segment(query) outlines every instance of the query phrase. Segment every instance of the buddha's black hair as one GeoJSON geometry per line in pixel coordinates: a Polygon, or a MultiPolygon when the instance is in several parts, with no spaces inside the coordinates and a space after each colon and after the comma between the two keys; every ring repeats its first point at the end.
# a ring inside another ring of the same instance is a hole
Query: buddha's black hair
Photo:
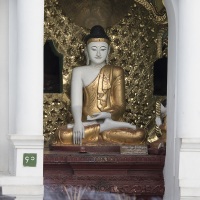
{"type": "Polygon", "coordinates": [[[109,40],[110,42],[110,39],[107,35],[103,27],[99,25],[96,25],[92,27],[90,31],[90,35],[89,33],[84,39],[84,41],[86,44],[88,40],[92,38],[104,38],[109,40]]]}

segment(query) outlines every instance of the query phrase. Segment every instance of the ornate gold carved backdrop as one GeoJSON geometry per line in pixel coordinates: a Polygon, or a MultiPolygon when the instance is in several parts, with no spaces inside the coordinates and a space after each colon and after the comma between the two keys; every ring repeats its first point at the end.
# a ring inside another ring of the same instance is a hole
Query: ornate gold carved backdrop
{"type": "MultiPolygon", "coordinates": [[[[152,0],[132,0],[131,6],[127,14],[117,23],[111,27],[108,27],[106,30],[112,41],[112,50],[110,56],[110,64],[121,66],[125,70],[126,92],[126,111],[124,115],[124,120],[130,123],[134,123],[139,127],[145,127],[150,134],[149,137],[150,142],[154,134],[152,131],[155,124],[156,102],[162,97],[157,97],[153,96],[153,63],[158,57],[158,45],[160,41],[161,34],[157,34],[162,30],[167,31],[166,12],[161,14],[157,13],[152,0]]],[[[58,0],[45,0],[45,21],[44,28],[45,30],[44,41],[49,40],[53,41],[56,49],[63,54],[63,93],[44,94],[44,133],[46,145],[58,126],[72,122],[72,118],[70,104],[70,82],[72,69],[77,66],[85,65],[84,51],[84,45],[82,39],[84,35],[88,33],[88,29],[79,26],[72,22],[70,18],[63,14],[62,9],[58,0]]]]}

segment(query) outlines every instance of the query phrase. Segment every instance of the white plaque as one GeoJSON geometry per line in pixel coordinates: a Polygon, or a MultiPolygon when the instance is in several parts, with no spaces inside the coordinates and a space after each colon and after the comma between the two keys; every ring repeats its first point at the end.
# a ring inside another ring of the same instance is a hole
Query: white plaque
{"type": "Polygon", "coordinates": [[[148,147],[145,145],[122,145],[120,148],[120,153],[126,155],[148,155],[148,147]]]}

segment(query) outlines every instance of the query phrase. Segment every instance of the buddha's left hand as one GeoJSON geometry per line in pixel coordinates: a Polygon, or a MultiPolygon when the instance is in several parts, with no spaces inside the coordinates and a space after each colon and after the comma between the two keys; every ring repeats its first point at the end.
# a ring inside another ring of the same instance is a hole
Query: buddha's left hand
{"type": "Polygon", "coordinates": [[[157,126],[159,127],[162,123],[162,121],[160,117],[158,115],[155,120],[157,126]]]}
{"type": "Polygon", "coordinates": [[[92,121],[93,120],[104,119],[111,118],[111,113],[107,112],[100,112],[98,113],[94,113],[93,115],[89,116],[88,114],[87,119],[87,120],[92,121]]]}

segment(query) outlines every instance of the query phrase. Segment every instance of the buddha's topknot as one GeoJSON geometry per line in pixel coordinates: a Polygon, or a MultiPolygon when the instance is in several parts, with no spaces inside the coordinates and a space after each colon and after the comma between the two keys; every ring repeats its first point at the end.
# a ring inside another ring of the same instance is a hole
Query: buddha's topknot
{"type": "Polygon", "coordinates": [[[90,31],[90,34],[87,35],[84,40],[86,44],[88,40],[92,38],[103,38],[108,40],[109,42],[110,40],[110,39],[107,35],[103,27],[99,25],[96,25],[92,27],[90,31]]]}

